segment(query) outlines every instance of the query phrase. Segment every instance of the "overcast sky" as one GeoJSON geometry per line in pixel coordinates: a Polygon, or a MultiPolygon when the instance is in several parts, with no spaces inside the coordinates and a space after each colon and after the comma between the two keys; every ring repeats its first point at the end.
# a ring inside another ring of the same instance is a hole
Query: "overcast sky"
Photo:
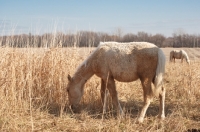
{"type": "Polygon", "coordinates": [[[186,33],[191,34],[200,34],[200,0],[97,0],[30,0],[0,0],[0,35],[9,34],[19,34],[26,33],[41,34],[49,32],[56,32],[60,31],[65,33],[70,32],[74,32],[82,30],[93,31],[98,32],[115,33],[119,27],[124,33],[136,33],[142,31],[152,34],[160,33],[166,36],[172,36],[173,33],[180,30],[186,33]]]}

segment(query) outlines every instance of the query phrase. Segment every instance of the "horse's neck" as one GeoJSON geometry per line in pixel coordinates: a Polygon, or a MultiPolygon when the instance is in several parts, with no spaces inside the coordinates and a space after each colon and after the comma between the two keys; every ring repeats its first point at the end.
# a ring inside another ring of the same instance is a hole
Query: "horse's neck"
{"type": "Polygon", "coordinates": [[[94,73],[92,69],[91,65],[87,64],[89,65],[83,64],[81,64],[75,73],[73,77],[77,82],[78,83],[84,84],[93,74],[94,76],[94,73]]]}

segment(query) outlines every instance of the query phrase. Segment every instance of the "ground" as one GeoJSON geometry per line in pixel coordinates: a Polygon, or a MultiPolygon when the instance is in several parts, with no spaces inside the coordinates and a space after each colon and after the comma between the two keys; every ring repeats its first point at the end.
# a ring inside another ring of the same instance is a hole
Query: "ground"
{"type": "Polygon", "coordinates": [[[95,48],[70,48],[36,49],[38,48],[30,49],[27,48],[23,49],[0,48],[1,59],[0,64],[0,131],[85,131],[179,131],[200,130],[200,67],[200,48],[178,48],[186,50],[191,61],[190,67],[184,60],[183,64],[179,59],[175,63],[169,63],[169,52],[175,48],[162,48],[167,59],[166,62],[166,72],[164,76],[164,85],[166,88],[166,119],[161,121],[156,117],[159,110],[159,100],[155,97],[147,111],[144,122],[145,123],[139,124],[135,122],[143,104],[143,99],[142,88],[139,80],[134,82],[128,83],[116,82],[119,99],[125,113],[125,117],[121,120],[113,110],[111,103],[109,106],[109,110],[103,118],[102,112],[102,106],[100,98],[100,79],[94,75],[85,85],[84,94],[79,107],[80,112],[76,114],[72,114],[68,107],[68,100],[66,92],[67,78],[68,74],[73,74],[78,66],[95,48]]]}

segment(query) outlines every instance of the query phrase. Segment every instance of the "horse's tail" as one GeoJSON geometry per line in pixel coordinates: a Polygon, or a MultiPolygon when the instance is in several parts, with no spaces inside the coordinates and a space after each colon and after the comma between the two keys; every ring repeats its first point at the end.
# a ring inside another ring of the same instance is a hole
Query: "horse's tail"
{"type": "Polygon", "coordinates": [[[153,83],[154,83],[155,89],[153,91],[154,95],[158,96],[159,92],[160,92],[160,88],[161,88],[163,84],[162,83],[163,79],[163,75],[165,71],[165,60],[166,62],[165,56],[162,50],[159,48],[158,51],[158,60],[156,72],[153,83]]]}

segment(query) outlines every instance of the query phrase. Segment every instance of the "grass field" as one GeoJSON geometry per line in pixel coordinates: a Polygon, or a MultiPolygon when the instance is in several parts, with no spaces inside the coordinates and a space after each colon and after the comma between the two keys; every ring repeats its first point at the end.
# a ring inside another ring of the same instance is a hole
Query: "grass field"
{"type": "Polygon", "coordinates": [[[155,98],[148,108],[144,123],[140,124],[136,124],[136,119],[143,104],[143,97],[142,88],[139,80],[131,83],[125,83],[117,82],[117,90],[121,104],[125,113],[125,118],[121,119],[117,118],[116,113],[112,109],[106,113],[104,120],[102,120],[102,105],[100,99],[100,79],[94,75],[86,84],[85,87],[84,95],[79,106],[80,110],[78,114],[73,115],[68,108],[68,100],[65,88],[67,84],[67,74],[73,74],[79,64],[89,55],[93,48],[58,48],[46,49],[30,48],[18,49],[5,47],[0,49],[1,60],[0,61],[0,131],[11,132],[23,132],[34,131],[41,132],[51,131],[55,132],[62,131],[125,131],[151,131],[166,132],[177,131],[200,130],[200,53],[200,49],[196,48],[183,48],[188,54],[191,60],[191,64],[189,67],[186,62],[182,63],[178,59],[175,64],[173,63],[169,63],[169,52],[174,48],[162,48],[167,58],[164,85],[166,88],[166,118],[164,121],[160,121],[156,116],[158,114],[159,102],[158,98],[155,98]]]}

